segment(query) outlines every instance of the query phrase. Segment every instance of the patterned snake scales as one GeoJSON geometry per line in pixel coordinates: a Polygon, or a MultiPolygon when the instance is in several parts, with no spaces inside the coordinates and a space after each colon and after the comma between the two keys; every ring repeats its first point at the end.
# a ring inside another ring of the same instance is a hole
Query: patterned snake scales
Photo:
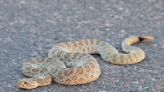
{"type": "Polygon", "coordinates": [[[118,50],[109,44],[103,41],[101,41],[94,39],[88,39],[77,41],[69,42],[65,42],[54,45],[50,50],[48,54],[48,57],[44,59],[39,58],[35,58],[31,60],[28,62],[23,63],[22,71],[25,76],[32,77],[30,78],[26,78],[22,79],[18,82],[18,86],[19,88],[28,89],[32,89],[37,87],[42,86],[50,85],[52,81],[56,82],[60,84],[71,85],[85,84],[94,81],[99,78],[99,77],[101,73],[98,63],[94,57],[89,54],[97,53],[100,54],[100,55],[104,61],[110,62],[113,64],[123,65],[128,64],[133,64],[141,62],[145,57],[145,54],[143,50],[137,47],[131,46],[132,45],[141,42],[148,42],[153,40],[153,36],[132,36],[127,38],[121,43],[122,49],[125,53],[119,53],[118,50]]]}

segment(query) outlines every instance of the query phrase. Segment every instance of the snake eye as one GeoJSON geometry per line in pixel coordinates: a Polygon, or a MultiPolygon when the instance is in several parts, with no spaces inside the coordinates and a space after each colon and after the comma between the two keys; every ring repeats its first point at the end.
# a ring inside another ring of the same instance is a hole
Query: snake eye
{"type": "Polygon", "coordinates": [[[27,82],[22,82],[25,84],[27,84],[27,82]]]}

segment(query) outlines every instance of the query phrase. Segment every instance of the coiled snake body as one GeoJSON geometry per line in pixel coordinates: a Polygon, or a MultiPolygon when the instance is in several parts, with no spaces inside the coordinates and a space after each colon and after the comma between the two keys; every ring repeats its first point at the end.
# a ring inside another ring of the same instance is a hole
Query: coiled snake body
{"type": "Polygon", "coordinates": [[[94,57],[89,54],[96,53],[98,53],[105,61],[110,62],[114,64],[124,65],[127,64],[134,64],[140,62],[145,58],[145,54],[143,50],[137,47],[131,46],[132,45],[143,41],[144,42],[152,41],[154,37],[150,36],[141,36],[143,37],[137,36],[133,36],[127,38],[121,43],[122,49],[125,53],[120,53],[111,45],[103,41],[101,41],[94,39],[87,39],[78,41],[70,42],[65,42],[54,45],[50,50],[46,59],[39,59],[35,58],[33,59],[29,62],[25,62],[23,65],[22,70],[24,75],[32,78],[27,78],[21,79],[18,83],[18,87],[21,88],[28,89],[32,89],[41,86],[45,86],[51,84],[52,81],[56,82],[60,84],[71,85],[85,84],[93,81],[99,78],[99,77],[101,73],[99,66],[99,65],[94,57]]]}

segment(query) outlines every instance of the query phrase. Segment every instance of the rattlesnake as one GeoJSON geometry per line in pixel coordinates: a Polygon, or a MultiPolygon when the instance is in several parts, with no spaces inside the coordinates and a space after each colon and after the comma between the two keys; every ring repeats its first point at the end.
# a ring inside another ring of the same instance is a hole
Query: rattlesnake
{"type": "Polygon", "coordinates": [[[18,86],[19,88],[28,89],[32,89],[41,86],[45,86],[51,84],[52,81],[56,82],[60,84],[71,85],[85,84],[93,81],[99,78],[99,77],[101,73],[99,66],[95,58],[90,55],[90,54],[94,53],[98,53],[105,61],[110,62],[113,64],[125,65],[126,64],[134,64],[140,62],[145,58],[145,54],[143,50],[137,47],[131,46],[132,45],[136,43],[143,42],[148,42],[153,40],[153,36],[132,36],[127,38],[121,43],[122,49],[125,53],[120,53],[111,45],[103,41],[101,41],[94,39],[88,39],[70,42],[65,42],[57,44],[56,44],[49,50],[48,57],[44,59],[42,58],[35,58],[28,62],[23,63],[22,71],[25,76],[32,77],[30,78],[26,78],[22,79],[18,82],[18,86]]]}

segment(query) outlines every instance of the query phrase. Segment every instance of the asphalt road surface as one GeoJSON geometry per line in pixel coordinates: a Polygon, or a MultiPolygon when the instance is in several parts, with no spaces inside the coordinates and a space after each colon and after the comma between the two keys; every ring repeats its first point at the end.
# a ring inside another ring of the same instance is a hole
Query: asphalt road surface
{"type": "Polygon", "coordinates": [[[164,92],[164,0],[0,0],[0,92],[164,92]],[[29,59],[33,57],[40,56],[46,57],[49,49],[55,44],[61,42],[83,39],[90,38],[94,38],[105,41],[110,43],[114,46],[121,52],[121,45],[122,40],[131,35],[153,35],[157,39],[152,43],[140,44],[136,45],[140,47],[145,51],[146,55],[146,59],[142,62],[138,64],[132,65],[120,66],[111,64],[103,61],[98,55],[94,55],[100,65],[102,73],[99,79],[91,83],[85,85],[73,86],[59,85],[61,84],[54,83],[50,86],[37,88],[32,90],[23,90],[16,87],[18,80],[24,77],[21,71],[22,63],[29,59]]]}

